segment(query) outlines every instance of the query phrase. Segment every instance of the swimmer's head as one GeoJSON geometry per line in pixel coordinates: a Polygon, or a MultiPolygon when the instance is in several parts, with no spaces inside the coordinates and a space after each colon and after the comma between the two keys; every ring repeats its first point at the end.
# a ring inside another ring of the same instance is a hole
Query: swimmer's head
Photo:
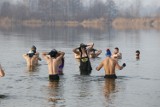
{"type": "Polygon", "coordinates": [[[136,54],[140,54],[140,51],[138,50],[136,50],[136,54]]]}
{"type": "Polygon", "coordinates": [[[88,46],[83,43],[81,43],[80,46],[80,48],[86,49],[86,47],[88,46]]]}
{"type": "Polygon", "coordinates": [[[107,48],[106,53],[105,55],[109,57],[111,57],[112,54],[111,53],[110,49],[108,49],[107,48]]]}
{"type": "Polygon", "coordinates": [[[117,54],[119,52],[119,48],[117,47],[115,47],[114,53],[117,54]]]}
{"type": "Polygon", "coordinates": [[[35,54],[36,52],[36,47],[33,45],[31,48],[31,49],[35,54]]]}
{"type": "Polygon", "coordinates": [[[136,52],[136,57],[139,57],[140,55],[140,51],[138,49],[136,52]]]}
{"type": "Polygon", "coordinates": [[[57,50],[54,49],[50,51],[48,55],[51,55],[49,56],[55,58],[56,57],[58,53],[57,50]]]}
{"type": "Polygon", "coordinates": [[[31,59],[35,54],[31,49],[27,54],[31,59]]]}

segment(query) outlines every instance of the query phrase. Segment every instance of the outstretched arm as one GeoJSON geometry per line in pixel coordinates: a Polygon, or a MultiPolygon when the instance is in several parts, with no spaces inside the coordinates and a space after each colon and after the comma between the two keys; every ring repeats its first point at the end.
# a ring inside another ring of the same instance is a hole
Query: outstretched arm
{"type": "Polygon", "coordinates": [[[99,71],[103,66],[103,61],[98,65],[100,66],[96,67],[96,70],[99,71]]]}
{"type": "Polygon", "coordinates": [[[4,71],[1,66],[1,63],[0,66],[0,77],[4,77],[5,75],[4,71]]]}

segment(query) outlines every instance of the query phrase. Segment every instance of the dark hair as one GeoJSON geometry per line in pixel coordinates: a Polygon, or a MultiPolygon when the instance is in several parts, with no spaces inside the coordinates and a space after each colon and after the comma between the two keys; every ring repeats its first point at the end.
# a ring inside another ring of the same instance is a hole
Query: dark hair
{"type": "Polygon", "coordinates": [[[31,48],[31,49],[35,54],[36,52],[36,47],[33,45],[31,48]]]}
{"type": "Polygon", "coordinates": [[[119,48],[117,47],[114,48],[117,50],[119,50],[119,48]]]}
{"type": "Polygon", "coordinates": [[[50,51],[48,55],[50,55],[50,56],[55,58],[58,53],[57,50],[54,49],[50,51]]]}
{"type": "Polygon", "coordinates": [[[135,51],[137,52],[135,53],[140,54],[140,51],[138,50],[135,51]]]}
{"type": "Polygon", "coordinates": [[[86,48],[88,46],[83,43],[81,43],[80,46],[80,48],[86,48]]]}

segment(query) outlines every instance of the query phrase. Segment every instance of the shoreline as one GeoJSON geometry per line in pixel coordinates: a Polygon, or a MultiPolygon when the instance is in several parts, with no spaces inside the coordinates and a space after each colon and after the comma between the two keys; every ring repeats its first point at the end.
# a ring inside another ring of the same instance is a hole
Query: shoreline
{"type": "MultiPolygon", "coordinates": [[[[46,21],[32,19],[28,20],[22,20],[22,21],[11,19],[7,17],[3,18],[0,18],[0,28],[9,28],[15,25],[21,25],[27,27],[32,27],[34,28],[46,26],[64,27],[62,26],[69,27],[81,27],[88,28],[99,29],[103,30],[108,24],[107,20],[103,18],[88,20],[80,21],[82,22],[76,21],[50,21],[44,22],[46,21]]],[[[114,28],[118,30],[122,30],[137,29],[155,29],[160,30],[160,18],[118,18],[114,19],[111,25],[114,28]]]]}

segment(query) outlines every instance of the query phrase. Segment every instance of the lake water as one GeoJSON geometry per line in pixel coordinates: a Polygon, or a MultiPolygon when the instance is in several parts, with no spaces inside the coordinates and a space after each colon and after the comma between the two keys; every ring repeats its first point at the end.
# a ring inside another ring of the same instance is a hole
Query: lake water
{"type": "Polygon", "coordinates": [[[60,28],[54,27],[50,28],[46,27],[42,28],[26,28],[21,26],[19,27],[15,27],[8,29],[0,29],[0,62],[6,72],[6,76],[0,79],[0,107],[159,107],[160,103],[160,41],[160,31],[154,30],[128,30],[122,31],[109,28],[99,30],[97,29],[85,29],[80,27],[76,28],[58,27],[60,28]],[[43,59],[39,65],[35,68],[33,72],[29,72],[26,66],[26,61],[22,58],[22,54],[27,53],[32,45],[36,46],[38,52],[49,51],[54,48],[65,52],[65,59],[64,76],[61,76],[59,83],[50,84],[48,80],[47,64],[43,59]],[[79,46],[80,43],[86,43],[90,42],[95,42],[95,48],[103,50],[103,52],[98,59],[91,59],[92,66],[93,70],[91,76],[80,76],[78,62],[74,59],[72,49],[79,46]],[[106,80],[103,78],[104,74],[104,70],[102,68],[99,72],[95,70],[96,66],[105,58],[105,52],[106,48],[110,48],[113,52],[114,47],[119,47],[119,48],[123,55],[123,59],[118,62],[121,64],[124,62],[127,64],[126,68],[121,71],[117,71],[118,79],[114,80],[106,80]],[[137,49],[141,51],[141,55],[140,60],[137,61],[135,58],[135,52],[137,49]],[[52,101],[51,99],[57,99],[56,101],[52,101]]]}

